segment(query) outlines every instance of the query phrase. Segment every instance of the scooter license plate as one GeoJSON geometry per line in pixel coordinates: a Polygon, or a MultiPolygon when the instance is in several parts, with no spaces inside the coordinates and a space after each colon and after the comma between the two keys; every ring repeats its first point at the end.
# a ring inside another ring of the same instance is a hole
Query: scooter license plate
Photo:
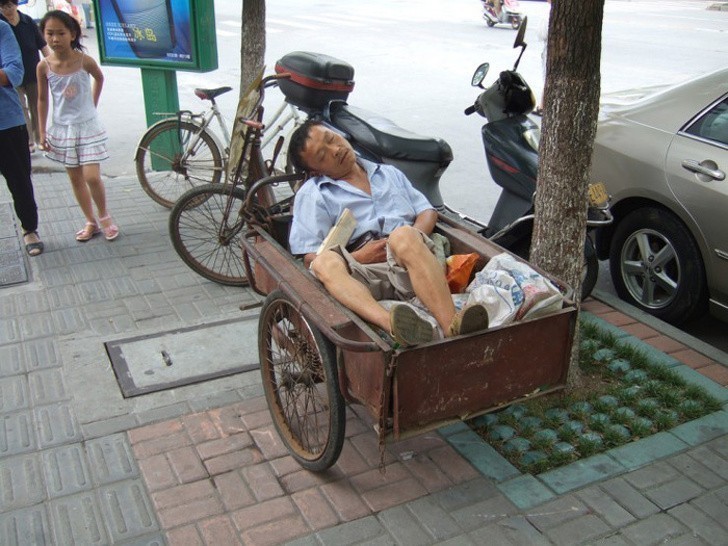
{"type": "Polygon", "coordinates": [[[597,207],[605,204],[608,200],[608,196],[605,185],[602,183],[592,183],[594,184],[589,184],[588,191],[590,205],[597,207]]]}

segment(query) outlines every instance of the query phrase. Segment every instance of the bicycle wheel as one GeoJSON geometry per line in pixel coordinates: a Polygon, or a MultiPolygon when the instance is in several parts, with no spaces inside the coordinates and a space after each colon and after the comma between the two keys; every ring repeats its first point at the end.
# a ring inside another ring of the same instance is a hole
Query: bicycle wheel
{"type": "Polygon", "coordinates": [[[341,452],[345,436],[345,404],[339,389],[334,345],[301,315],[295,305],[280,291],[273,291],[265,300],[259,319],[259,354],[263,387],[275,427],[292,456],[306,469],[314,472],[323,471],[335,463],[341,452]]]}
{"type": "Polygon", "coordinates": [[[245,198],[244,188],[218,184],[208,184],[190,189],[179,198],[172,209],[169,219],[169,231],[175,250],[185,263],[197,273],[210,280],[229,286],[244,286],[248,284],[243,262],[241,242],[245,225],[240,211],[245,198]]]}
{"type": "Polygon", "coordinates": [[[170,209],[183,192],[195,186],[210,183],[219,183],[224,171],[223,156],[213,136],[206,131],[200,132],[200,127],[192,123],[170,119],[161,122],[152,126],[143,137],[137,149],[135,160],[138,179],[145,192],[156,202],[170,209]]]}

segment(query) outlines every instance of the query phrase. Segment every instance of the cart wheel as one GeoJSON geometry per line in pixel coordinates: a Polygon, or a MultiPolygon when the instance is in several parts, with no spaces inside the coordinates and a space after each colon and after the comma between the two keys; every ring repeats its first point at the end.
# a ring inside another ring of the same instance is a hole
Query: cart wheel
{"type": "Polygon", "coordinates": [[[262,381],[267,401],[276,429],[292,455],[305,469],[316,472],[325,470],[336,462],[342,449],[345,435],[345,404],[339,389],[334,345],[303,317],[292,302],[280,291],[273,291],[267,298],[261,310],[259,325],[259,350],[262,381]]]}

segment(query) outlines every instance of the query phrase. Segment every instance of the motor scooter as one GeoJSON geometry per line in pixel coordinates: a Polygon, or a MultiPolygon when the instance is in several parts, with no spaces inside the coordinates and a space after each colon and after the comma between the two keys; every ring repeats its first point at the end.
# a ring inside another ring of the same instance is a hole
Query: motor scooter
{"type": "MultiPolygon", "coordinates": [[[[444,140],[412,133],[380,115],[348,104],[346,99],[353,88],[353,68],[345,62],[326,55],[308,52],[292,52],[276,62],[276,72],[287,72],[292,77],[280,81],[279,85],[287,100],[307,113],[309,118],[319,119],[349,140],[359,156],[372,161],[393,165],[402,170],[416,188],[422,192],[438,212],[524,258],[528,257],[533,226],[533,198],[536,188],[539,128],[526,114],[535,106],[534,94],[515,70],[527,45],[523,41],[527,21],[525,17],[513,46],[522,48],[513,70],[504,72],[496,83],[483,91],[474,105],[465,113],[478,112],[488,120],[482,130],[487,160],[493,179],[502,189],[489,223],[484,223],[450,208],[444,201],[439,188],[439,180],[453,158],[452,149],[444,140]]],[[[591,293],[598,275],[598,263],[591,239],[587,238],[582,294],[582,299],[591,293]]],[[[606,193],[593,190],[604,202],[590,211],[591,227],[610,221],[606,193]]],[[[472,79],[473,85],[480,86],[488,71],[486,63],[479,67],[472,79]]]]}
{"type": "Polygon", "coordinates": [[[518,29],[523,19],[523,15],[519,6],[518,0],[502,0],[500,7],[500,11],[496,12],[495,4],[493,0],[481,0],[483,7],[483,18],[489,27],[493,27],[497,24],[510,24],[513,29],[518,29]]]}

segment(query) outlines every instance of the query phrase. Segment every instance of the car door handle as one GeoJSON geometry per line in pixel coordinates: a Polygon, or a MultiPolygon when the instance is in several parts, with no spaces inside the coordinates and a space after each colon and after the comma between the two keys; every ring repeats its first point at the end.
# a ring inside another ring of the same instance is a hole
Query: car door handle
{"type": "Polygon", "coordinates": [[[725,179],[725,172],[717,168],[713,169],[706,166],[694,160],[682,160],[682,167],[690,171],[707,176],[716,180],[721,181],[725,179]]]}

